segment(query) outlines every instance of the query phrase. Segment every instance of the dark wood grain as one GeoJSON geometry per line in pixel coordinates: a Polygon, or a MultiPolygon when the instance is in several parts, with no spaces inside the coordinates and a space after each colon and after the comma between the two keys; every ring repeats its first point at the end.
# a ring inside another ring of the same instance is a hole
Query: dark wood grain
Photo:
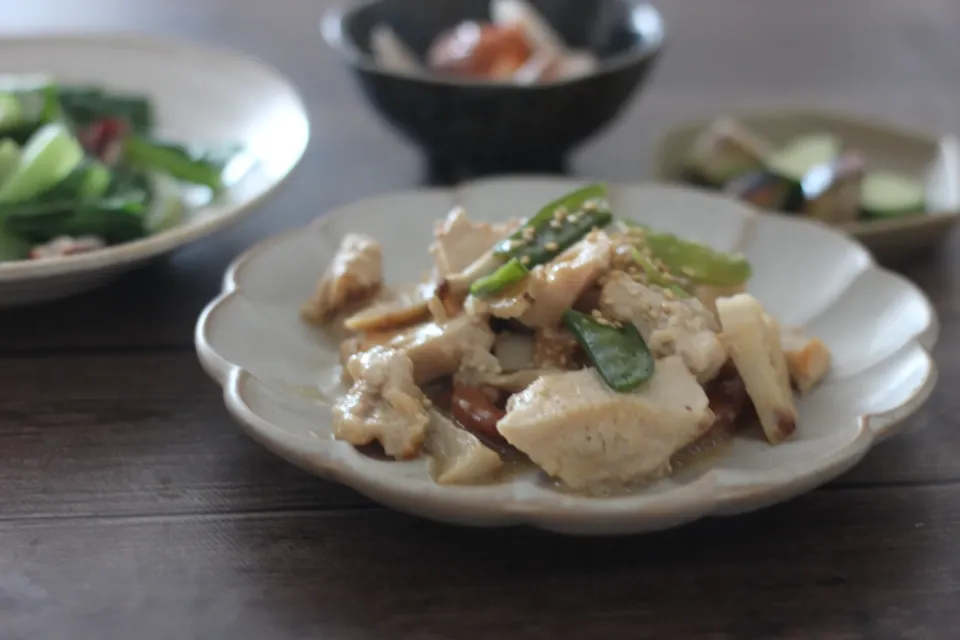
{"type": "MultiPolygon", "coordinates": [[[[745,517],[704,522],[670,533],[614,540],[571,540],[524,530],[476,531],[440,526],[382,510],[352,491],[309,476],[260,449],[237,429],[223,409],[218,388],[203,375],[192,351],[192,328],[198,312],[218,290],[223,270],[236,254],[262,238],[304,223],[343,202],[420,183],[420,159],[362,103],[348,76],[320,42],[315,24],[329,0],[167,0],[51,0],[29,3],[0,0],[6,30],[121,27],[207,40],[245,50],[280,68],[299,86],[310,108],[313,140],[301,167],[286,187],[247,222],[91,294],[29,309],[0,311],[0,640],[261,639],[699,638],[718,639],[817,638],[954,639],[960,619],[960,428],[960,238],[954,233],[939,250],[901,267],[934,301],[944,329],[936,353],[941,385],[911,424],[924,430],[881,446],[851,473],[822,489],[780,507],[745,517]]],[[[807,104],[851,109],[927,129],[960,131],[960,3],[947,0],[810,0],[804,3],[766,0],[663,0],[669,43],[653,82],[619,122],[577,154],[575,171],[619,181],[645,178],[654,142],[667,125],[691,116],[740,107],[807,104]]]]}
{"type": "Polygon", "coordinates": [[[430,638],[537,639],[782,638],[946,638],[947,624],[956,624],[960,573],[941,557],[960,521],[960,487],[929,487],[920,489],[845,490],[816,494],[753,516],[704,522],[676,532],[613,540],[567,539],[524,530],[459,530],[381,511],[273,512],[224,514],[202,517],[77,518],[0,523],[0,538],[17,563],[3,573],[9,595],[0,605],[6,640],[26,640],[43,628],[45,640],[159,638],[425,639],[430,638]]]}

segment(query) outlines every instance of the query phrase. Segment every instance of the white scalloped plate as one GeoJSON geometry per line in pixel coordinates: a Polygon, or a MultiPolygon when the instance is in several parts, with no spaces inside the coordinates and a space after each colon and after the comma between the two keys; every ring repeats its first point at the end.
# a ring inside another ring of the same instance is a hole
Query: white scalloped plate
{"type": "Polygon", "coordinates": [[[905,429],[904,420],[921,406],[936,384],[937,372],[928,352],[937,339],[938,323],[930,303],[916,287],[901,277],[877,267],[862,246],[825,227],[772,214],[756,215],[735,201],[675,187],[644,185],[610,185],[614,211],[725,250],[741,248],[753,262],[755,275],[749,289],[785,324],[802,324],[825,341],[834,353],[835,367],[821,386],[799,403],[801,421],[795,438],[776,447],[742,436],[722,456],[625,497],[587,498],[557,492],[535,472],[481,488],[438,486],[429,477],[425,461],[391,462],[375,460],[332,438],[329,406],[322,399],[318,370],[338,361],[338,343],[300,322],[298,312],[346,231],[367,233],[382,242],[389,283],[418,279],[431,264],[426,248],[435,222],[458,202],[476,219],[495,221],[536,211],[543,203],[583,183],[568,179],[508,178],[476,182],[457,189],[412,191],[360,201],[329,213],[309,227],[265,241],[238,258],[226,274],[223,292],[199,317],[195,337],[199,357],[208,373],[223,386],[226,406],[247,432],[273,452],[309,471],[350,486],[385,505],[441,521],[480,526],[523,524],[574,534],[621,534],[663,529],[706,516],[742,513],[786,500],[833,479],[855,465],[874,444],[905,429]]]}
{"type": "Polygon", "coordinates": [[[307,112],[296,89],[280,73],[256,59],[229,50],[143,34],[91,33],[11,36],[0,37],[0,74],[52,74],[65,82],[90,82],[122,91],[140,92],[152,97],[156,111],[158,135],[173,140],[200,143],[236,142],[244,145],[256,164],[211,205],[193,211],[186,222],[165,232],[98,251],[61,258],[0,263],[0,308],[55,299],[91,289],[145,262],[224,229],[245,217],[286,179],[302,157],[310,135],[307,112]]]}

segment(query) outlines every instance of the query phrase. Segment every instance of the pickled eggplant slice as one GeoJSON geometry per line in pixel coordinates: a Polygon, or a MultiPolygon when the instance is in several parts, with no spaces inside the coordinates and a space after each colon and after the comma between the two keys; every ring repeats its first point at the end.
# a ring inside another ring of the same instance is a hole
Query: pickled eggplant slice
{"type": "Polygon", "coordinates": [[[833,162],[840,156],[842,148],[840,142],[836,137],[826,134],[813,134],[795,138],[782,148],[767,158],[767,168],[774,173],[799,184],[812,168],[833,162]]]}
{"type": "Polygon", "coordinates": [[[802,187],[804,199],[803,213],[808,216],[832,224],[852,222],[858,218],[861,206],[861,193],[865,173],[863,157],[855,153],[847,153],[836,160],[810,169],[803,178],[802,187]]]}
{"type": "Polygon", "coordinates": [[[725,189],[725,192],[741,200],[759,208],[771,210],[794,211],[799,207],[802,201],[802,193],[793,182],[767,171],[753,171],[730,182],[725,189]]]}
{"type": "Polygon", "coordinates": [[[863,182],[860,203],[860,207],[865,217],[872,218],[893,218],[924,213],[926,209],[926,199],[924,186],[920,181],[904,175],[889,171],[874,171],[867,173],[863,182]]]}
{"type": "Polygon", "coordinates": [[[703,181],[717,187],[722,187],[731,180],[749,172],[764,169],[764,158],[772,151],[769,143],[748,130],[732,118],[722,118],[715,121],[697,137],[694,143],[689,163],[688,172],[695,174],[703,181]]]}

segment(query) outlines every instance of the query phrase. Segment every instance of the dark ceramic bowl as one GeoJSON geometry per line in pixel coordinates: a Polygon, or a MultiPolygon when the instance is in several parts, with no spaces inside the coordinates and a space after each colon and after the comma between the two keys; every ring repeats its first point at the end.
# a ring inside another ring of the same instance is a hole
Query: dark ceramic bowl
{"type": "Polygon", "coordinates": [[[489,20],[489,0],[373,0],[348,9],[332,10],[324,16],[321,26],[325,40],[350,66],[367,98],[387,121],[425,152],[433,178],[448,182],[472,176],[500,173],[562,171],[569,152],[615,120],[653,67],[663,44],[664,30],[660,14],[651,4],[637,0],[529,0],[571,47],[589,50],[601,60],[597,70],[585,77],[528,86],[450,78],[428,74],[406,74],[385,70],[376,63],[370,51],[371,30],[378,24],[388,24],[413,51],[423,57],[435,36],[464,20],[489,20]]]}

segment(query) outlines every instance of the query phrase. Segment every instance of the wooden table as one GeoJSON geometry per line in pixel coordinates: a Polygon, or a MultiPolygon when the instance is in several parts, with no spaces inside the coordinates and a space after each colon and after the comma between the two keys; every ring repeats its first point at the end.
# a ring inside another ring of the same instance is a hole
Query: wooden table
{"type": "MultiPolygon", "coordinates": [[[[905,269],[934,299],[944,327],[937,353],[941,385],[914,423],[928,429],[882,446],[849,475],[805,497],[754,515],[702,523],[662,534],[615,540],[566,539],[527,530],[476,531],[438,525],[383,510],[349,490],[311,477],[262,450],[235,427],[193,355],[192,328],[199,309],[216,293],[227,261],[250,244],[360,196],[412,186],[421,178],[417,156],[364,107],[346,74],[319,41],[315,26],[325,0],[84,0],[0,0],[5,29],[123,27],[216,41],[259,55],[293,77],[311,107],[314,141],[292,183],[248,222],[91,295],[44,307],[0,312],[0,637],[4,640],[383,639],[840,638],[955,638],[960,620],[960,377],[960,237],[905,269]]],[[[576,157],[577,171],[621,180],[645,178],[652,142],[667,124],[707,109],[802,103],[850,108],[929,128],[960,130],[960,4],[951,0],[807,0],[663,0],[670,43],[654,82],[617,125],[576,157]]]]}

